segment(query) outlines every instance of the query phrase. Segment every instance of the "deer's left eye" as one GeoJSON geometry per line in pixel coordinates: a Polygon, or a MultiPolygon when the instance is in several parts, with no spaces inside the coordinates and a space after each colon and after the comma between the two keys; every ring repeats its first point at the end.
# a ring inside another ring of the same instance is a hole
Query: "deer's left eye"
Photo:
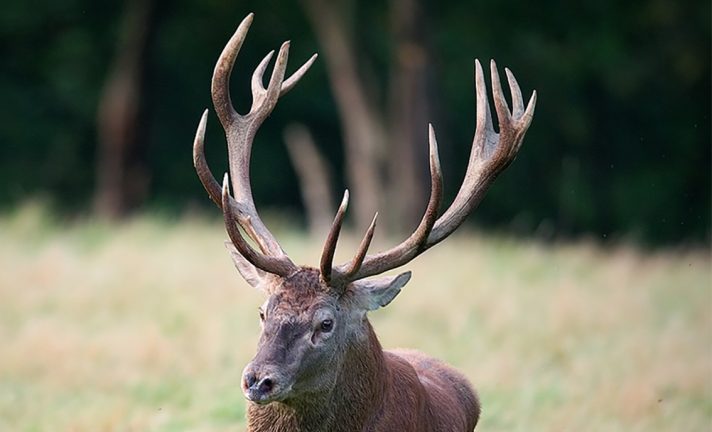
{"type": "Polygon", "coordinates": [[[320,329],[322,332],[327,333],[331,331],[333,327],[333,320],[329,319],[328,319],[321,321],[320,329]]]}

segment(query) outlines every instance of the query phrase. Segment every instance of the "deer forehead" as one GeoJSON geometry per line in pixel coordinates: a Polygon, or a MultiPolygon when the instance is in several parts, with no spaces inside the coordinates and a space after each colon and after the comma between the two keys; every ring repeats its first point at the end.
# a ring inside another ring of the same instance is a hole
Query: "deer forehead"
{"type": "Polygon", "coordinates": [[[322,280],[318,270],[310,268],[305,268],[294,274],[276,282],[274,292],[267,300],[263,306],[263,310],[282,315],[305,319],[309,319],[320,310],[340,310],[338,299],[335,294],[322,280]]]}
{"type": "Polygon", "coordinates": [[[301,267],[298,271],[287,277],[281,278],[278,283],[279,287],[279,291],[294,293],[296,295],[305,295],[322,293],[328,291],[328,287],[321,277],[319,270],[309,267],[301,267]]]}

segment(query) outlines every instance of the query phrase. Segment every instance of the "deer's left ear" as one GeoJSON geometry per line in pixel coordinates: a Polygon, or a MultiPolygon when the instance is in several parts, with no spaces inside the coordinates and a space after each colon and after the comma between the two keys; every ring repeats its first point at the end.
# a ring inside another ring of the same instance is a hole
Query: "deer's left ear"
{"type": "Polygon", "coordinates": [[[411,277],[411,272],[410,271],[394,276],[390,276],[367,280],[356,281],[351,284],[356,300],[367,310],[374,310],[387,305],[400,293],[402,287],[406,285],[411,277]]]}

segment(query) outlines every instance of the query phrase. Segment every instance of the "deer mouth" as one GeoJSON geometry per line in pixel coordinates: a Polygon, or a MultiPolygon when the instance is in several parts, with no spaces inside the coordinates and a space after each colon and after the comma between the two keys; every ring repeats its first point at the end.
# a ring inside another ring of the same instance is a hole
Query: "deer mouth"
{"type": "Polygon", "coordinates": [[[273,402],[278,402],[284,400],[287,392],[283,391],[274,391],[267,393],[261,392],[258,390],[247,389],[244,392],[246,399],[256,404],[261,405],[266,405],[273,402]]]}

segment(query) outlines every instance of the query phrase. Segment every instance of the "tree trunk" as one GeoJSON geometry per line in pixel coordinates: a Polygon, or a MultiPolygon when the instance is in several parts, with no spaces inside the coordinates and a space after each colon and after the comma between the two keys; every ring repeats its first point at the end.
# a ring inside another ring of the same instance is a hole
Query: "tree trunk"
{"type": "Polygon", "coordinates": [[[429,79],[431,62],[427,45],[424,12],[419,0],[391,0],[390,7],[392,28],[395,40],[390,82],[391,156],[389,160],[389,194],[397,223],[392,222],[390,226],[402,232],[411,232],[419,222],[427,204],[429,193],[428,144],[428,122],[432,122],[429,93],[429,79]]]}
{"type": "Polygon", "coordinates": [[[331,171],[326,160],[320,154],[309,131],[302,125],[289,125],[285,132],[285,140],[289,154],[298,177],[303,203],[306,211],[310,234],[315,238],[325,236],[331,225],[334,214],[334,207],[331,183],[331,171]]]}
{"type": "Polygon", "coordinates": [[[383,117],[374,104],[367,100],[365,85],[358,74],[355,57],[355,46],[346,25],[348,21],[343,15],[342,11],[338,10],[340,3],[330,0],[303,0],[306,12],[312,24],[319,42],[325,53],[325,58],[329,81],[338,107],[338,111],[344,131],[344,139],[348,180],[353,198],[353,206],[357,229],[364,230],[370,223],[381,202],[385,200],[380,172],[379,153],[384,148],[385,140],[383,117]]]}
{"type": "Polygon", "coordinates": [[[391,22],[395,43],[389,93],[390,125],[381,109],[367,97],[367,87],[358,73],[355,56],[356,48],[346,23],[351,22],[340,8],[344,3],[322,0],[303,0],[307,14],[315,30],[318,40],[324,51],[328,74],[344,130],[348,181],[353,190],[358,227],[363,228],[369,224],[374,212],[381,203],[382,220],[390,232],[408,232],[414,228],[420,219],[428,199],[429,184],[427,126],[431,116],[429,96],[430,60],[426,38],[425,15],[419,0],[391,0],[391,22]],[[387,176],[380,175],[387,170],[387,176]]]}
{"type": "Polygon", "coordinates": [[[148,172],[145,166],[145,141],[141,130],[143,86],[147,70],[146,55],[155,18],[155,2],[148,0],[129,0],[126,5],[117,51],[100,99],[97,118],[98,138],[97,167],[97,181],[94,198],[94,210],[101,218],[116,219],[123,217],[145,199],[148,187],[148,172]]]}

